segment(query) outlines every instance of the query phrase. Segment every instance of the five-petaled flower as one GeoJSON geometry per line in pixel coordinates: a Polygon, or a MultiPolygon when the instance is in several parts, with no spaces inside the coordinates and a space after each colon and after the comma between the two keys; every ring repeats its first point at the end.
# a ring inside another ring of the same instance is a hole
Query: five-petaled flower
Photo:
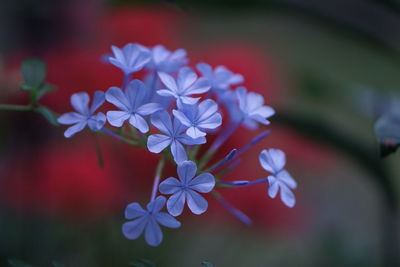
{"type": "Polygon", "coordinates": [[[233,73],[224,66],[218,66],[213,70],[210,64],[202,63],[197,64],[197,68],[204,78],[205,77],[210,83],[212,91],[213,90],[216,92],[224,91],[228,89],[232,85],[238,84],[243,82],[244,80],[242,75],[233,73]]]}
{"type": "Polygon", "coordinates": [[[178,174],[179,180],[173,177],[171,177],[163,181],[159,186],[160,193],[173,195],[167,200],[167,208],[169,213],[174,216],[179,216],[182,212],[186,202],[191,211],[195,214],[202,214],[208,209],[208,202],[197,192],[204,193],[208,193],[214,188],[215,184],[214,176],[209,173],[203,173],[195,177],[197,170],[196,164],[191,161],[185,161],[178,165],[178,174]]]}
{"type": "Polygon", "coordinates": [[[167,88],[165,89],[158,90],[157,93],[162,96],[172,96],[176,98],[178,102],[180,101],[186,104],[195,104],[201,97],[190,97],[193,95],[201,94],[206,92],[210,89],[210,85],[208,80],[204,78],[198,78],[197,74],[189,67],[184,67],[179,70],[177,79],[168,74],[164,72],[158,72],[159,77],[162,82],[167,88]]]}
{"type": "Polygon", "coordinates": [[[115,87],[111,87],[106,93],[106,100],[114,105],[120,109],[120,111],[107,111],[107,119],[111,125],[117,127],[121,127],[126,120],[129,120],[129,123],[143,133],[148,133],[149,127],[146,121],[143,117],[162,109],[162,107],[157,103],[145,103],[146,93],[147,88],[145,86],[140,80],[132,80],[128,85],[124,93],[120,88],[115,87]]]}
{"type": "Polygon", "coordinates": [[[170,146],[171,152],[173,156],[176,163],[179,163],[187,159],[186,151],[182,144],[191,145],[195,145],[207,143],[205,137],[201,137],[194,139],[189,136],[185,133],[186,128],[176,117],[172,122],[170,115],[165,111],[161,111],[154,114],[151,118],[151,122],[156,128],[160,130],[163,134],[154,134],[149,136],[148,139],[147,146],[149,150],[154,153],[159,153],[167,147],[170,146]]]}
{"type": "Polygon", "coordinates": [[[262,167],[272,174],[268,178],[269,185],[268,194],[271,198],[275,198],[280,188],[280,196],[285,205],[292,208],[295,204],[295,197],[291,189],[295,189],[297,186],[296,182],[291,176],[284,168],[286,163],[286,157],[284,152],[278,149],[270,149],[262,151],[259,156],[259,160],[262,167]]]}
{"type": "Polygon", "coordinates": [[[161,45],[155,45],[150,51],[152,56],[151,61],[148,62],[144,68],[155,71],[159,71],[167,73],[177,72],[178,70],[189,61],[186,57],[187,53],[184,49],[178,49],[172,52],[167,49],[161,45]]]}
{"type": "Polygon", "coordinates": [[[189,105],[181,103],[178,110],[173,110],[174,116],[185,126],[190,127],[185,131],[190,137],[195,138],[206,136],[204,130],[211,129],[215,129],[221,125],[222,121],[221,115],[218,111],[218,105],[212,99],[208,99],[198,104],[189,105]]]}
{"type": "Polygon", "coordinates": [[[101,111],[95,115],[94,112],[103,104],[105,100],[104,93],[101,91],[96,91],[94,95],[93,101],[91,106],[89,109],[89,96],[86,92],[76,93],[71,96],[71,104],[76,111],[77,112],[72,112],[66,113],[60,116],[57,121],[61,124],[68,125],[73,125],[64,132],[64,137],[69,138],[81,131],[87,126],[93,131],[98,131],[102,129],[106,121],[106,117],[101,111]]]}
{"type": "Polygon", "coordinates": [[[248,93],[245,87],[238,87],[236,90],[236,95],[239,102],[239,108],[242,114],[242,118],[247,126],[251,128],[257,128],[257,122],[266,125],[271,124],[267,119],[274,115],[275,113],[274,109],[268,106],[264,106],[264,98],[259,94],[252,92],[248,93]]]}
{"type": "Polygon", "coordinates": [[[141,205],[136,202],[128,205],[125,211],[125,218],[132,221],[127,222],[123,224],[122,229],[123,233],[127,239],[137,239],[145,230],[145,239],[148,244],[152,246],[158,246],[162,242],[163,236],[161,229],[159,225],[162,225],[169,228],[179,228],[182,224],[172,216],[165,212],[161,212],[165,204],[166,200],[165,196],[159,196],[148,204],[147,205],[146,210],[141,207],[141,205]]]}
{"type": "Polygon", "coordinates": [[[119,68],[123,71],[125,75],[129,75],[133,73],[141,70],[151,59],[151,55],[149,50],[140,45],[136,44],[129,43],[121,49],[115,46],[112,46],[113,55],[108,57],[108,61],[112,64],[119,68]]]}

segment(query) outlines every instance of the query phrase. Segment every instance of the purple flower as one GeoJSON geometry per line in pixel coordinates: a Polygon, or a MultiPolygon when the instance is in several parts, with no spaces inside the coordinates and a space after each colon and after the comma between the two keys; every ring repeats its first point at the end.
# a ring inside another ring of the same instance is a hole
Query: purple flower
{"type": "Polygon", "coordinates": [[[208,202],[199,194],[196,192],[204,193],[208,193],[214,188],[215,184],[214,176],[209,173],[203,173],[195,177],[197,170],[196,164],[191,161],[183,161],[178,167],[178,172],[179,180],[173,177],[171,177],[163,181],[159,186],[160,193],[173,195],[167,200],[167,208],[169,213],[174,216],[179,216],[182,212],[186,202],[191,211],[195,214],[202,214],[208,209],[208,202]]]}
{"type": "Polygon", "coordinates": [[[247,93],[246,87],[238,87],[236,90],[236,95],[239,102],[239,108],[242,114],[242,118],[244,119],[244,123],[250,128],[256,128],[258,123],[266,125],[271,124],[267,119],[275,114],[275,112],[273,108],[264,105],[264,98],[259,94],[253,92],[247,93]]]}
{"type": "Polygon", "coordinates": [[[176,163],[179,163],[187,159],[186,151],[182,144],[191,145],[204,144],[207,140],[203,137],[201,137],[194,139],[185,134],[186,127],[180,123],[178,119],[174,119],[172,123],[170,115],[165,111],[161,111],[154,114],[151,118],[151,123],[164,134],[156,134],[150,135],[148,139],[147,146],[150,151],[154,153],[159,153],[167,147],[170,146],[171,152],[173,156],[176,163]]]}
{"type": "Polygon", "coordinates": [[[280,196],[285,205],[292,208],[295,204],[295,197],[291,189],[295,189],[297,186],[296,182],[291,176],[284,168],[286,163],[286,157],[284,152],[278,149],[268,149],[261,152],[259,156],[259,160],[262,167],[272,174],[268,178],[269,185],[268,194],[271,198],[275,198],[280,188],[280,196]]]}
{"type": "Polygon", "coordinates": [[[149,128],[147,122],[143,117],[153,113],[161,109],[162,108],[159,104],[155,103],[145,103],[146,91],[145,85],[139,80],[132,80],[128,85],[124,93],[120,88],[115,87],[111,87],[106,93],[106,100],[114,105],[120,109],[119,111],[107,111],[107,119],[111,125],[117,127],[121,127],[126,120],[129,120],[129,123],[143,133],[148,132],[149,128]]]}
{"type": "Polygon", "coordinates": [[[224,66],[218,66],[213,70],[211,66],[205,63],[197,63],[197,68],[202,75],[211,83],[211,89],[217,91],[223,91],[227,89],[232,85],[238,84],[243,82],[244,80],[242,75],[233,73],[224,66]]]}
{"type": "Polygon", "coordinates": [[[155,71],[159,71],[167,73],[177,72],[183,65],[187,64],[188,60],[186,57],[187,53],[184,49],[178,49],[172,52],[167,49],[161,45],[155,45],[151,50],[152,59],[146,66],[145,68],[155,71]]]}
{"type": "Polygon", "coordinates": [[[112,64],[119,68],[127,75],[131,74],[140,70],[151,60],[151,55],[149,50],[141,45],[131,43],[126,45],[121,49],[115,46],[112,46],[113,55],[108,57],[108,61],[112,64]]]}
{"type": "Polygon", "coordinates": [[[172,96],[178,100],[186,104],[195,104],[200,98],[191,97],[191,95],[201,94],[206,92],[210,89],[210,85],[207,79],[203,78],[198,79],[197,75],[191,68],[187,67],[182,67],[179,72],[177,79],[164,72],[158,72],[159,77],[162,82],[167,88],[165,89],[158,90],[157,93],[162,96],[172,96]]]}
{"type": "Polygon", "coordinates": [[[125,211],[125,218],[132,221],[127,222],[123,224],[122,229],[124,236],[129,239],[136,239],[145,231],[145,239],[148,244],[152,246],[158,246],[162,242],[163,236],[161,229],[159,225],[162,225],[169,228],[179,228],[182,224],[172,216],[165,212],[161,212],[161,209],[165,206],[166,198],[162,196],[158,196],[155,200],[151,201],[147,206],[147,210],[143,209],[140,204],[136,202],[128,205],[125,211]]]}
{"type": "Polygon", "coordinates": [[[57,121],[61,124],[68,125],[73,125],[64,132],[64,137],[69,138],[81,131],[87,126],[93,131],[98,131],[102,129],[105,123],[106,119],[105,115],[101,112],[94,114],[95,111],[103,104],[105,100],[104,93],[101,91],[96,91],[94,95],[93,103],[89,109],[89,96],[86,92],[76,93],[71,96],[71,104],[76,111],[77,112],[72,112],[66,113],[60,116],[57,121]]]}
{"type": "Polygon", "coordinates": [[[199,137],[206,136],[205,130],[210,129],[214,129],[218,127],[222,124],[222,119],[221,115],[218,111],[218,106],[212,99],[208,99],[198,104],[189,105],[183,104],[178,105],[180,110],[173,110],[174,116],[185,126],[190,127],[186,130],[186,134],[193,138],[197,138],[199,137]]]}

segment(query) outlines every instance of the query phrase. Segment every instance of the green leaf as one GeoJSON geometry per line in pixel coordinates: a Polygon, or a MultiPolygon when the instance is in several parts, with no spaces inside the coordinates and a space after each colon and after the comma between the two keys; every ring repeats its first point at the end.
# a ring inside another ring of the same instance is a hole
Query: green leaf
{"type": "Polygon", "coordinates": [[[23,61],[21,69],[21,74],[24,80],[24,83],[19,87],[23,90],[35,90],[39,88],[43,83],[45,79],[46,73],[46,65],[43,60],[32,58],[30,58],[23,61]]]}
{"type": "Polygon", "coordinates": [[[47,108],[43,106],[38,106],[40,107],[36,108],[36,112],[37,112],[43,116],[45,118],[52,124],[56,126],[58,126],[57,118],[56,114],[47,108]]]}
{"type": "Polygon", "coordinates": [[[20,260],[16,259],[10,259],[8,260],[9,266],[14,267],[33,267],[35,266],[26,263],[20,260]]]}
{"type": "Polygon", "coordinates": [[[381,152],[381,156],[384,157],[396,152],[396,151],[400,145],[400,113],[398,112],[389,111],[381,116],[377,121],[374,128],[375,129],[375,133],[379,140],[380,144],[381,152]]]}
{"type": "Polygon", "coordinates": [[[211,263],[207,261],[204,261],[201,263],[202,267],[213,267],[215,266],[211,263]]]}
{"type": "Polygon", "coordinates": [[[37,90],[37,92],[35,96],[35,100],[38,101],[40,99],[46,94],[55,90],[55,87],[51,85],[47,84],[42,84],[37,90]]]}

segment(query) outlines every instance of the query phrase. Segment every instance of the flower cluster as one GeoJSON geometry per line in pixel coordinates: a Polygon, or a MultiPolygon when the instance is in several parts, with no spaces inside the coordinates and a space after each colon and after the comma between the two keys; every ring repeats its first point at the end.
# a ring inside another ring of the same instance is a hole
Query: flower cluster
{"type": "Polygon", "coordinates": [[[215,189],[217,187],[240,187],[264,183],[268,184],[268,195],[274,199],[280,190],[280,198],[287,207],[295,206],[295,197],[292,191],[298,185],[284,168],[286,161],[284,152],[278,149],[266,149],[261,152],[259,158],[260,164],[270,175],[264,178],[252,180],[223,181],[222,177],[236,166],[244,152],[258,143],[269,134],[269,130],[264,131],[240,149],[233,149],[227,156],[210,166],[209,162],[218,150],[232,134],[243,126],[253,130],[269,124],[269,118],[275,114],[274,109],[264,104],[264,98],[259,94],[252,92],[241,86],[233,88],[244,81],[242,75],[233,73],[224,66],[212,67],[205,63],[196,64],[196,69],[189,67],[185,49],[170,51],[160,45],[151,48],[136,44],[127,44],[124,48],[112,47],[112,54],[104,57],[108,63],[120,69],[124,76],[122,87],[111,87],[106,92],[96,91],[89,109],[89,97],[87,93],[78,93],[71,96],[71,103],[76,112],[65,113],[57,119],[60,124],[72,125],[63,133],[68,139],[88,126],[91,131],[112,136],[125,143],[144,147],[153,153],[161,154],[156,170],[151,198],[145,209],[137,202],[129,204],[126,209],[125,216],[128,221],[122,226],[123,234],[130,239],[136,239],[144,232],[146,242],[152,246],[160,245],[163,236],[160,225],[171,228],[178,228],[182,224],[174,218],[181,215],[186,204],[191,212],[198,215],[204,213],[208,207],[208,201],[201,195],[211,193],[229,212],[248,225],[252,221],[243,213],[227,203],[215,189]],[[177,166],[177,178],[170,177],[163,180],[163,167],[168,161],[177,166]],[[104,114],[100,112],[95,114],[105,101],[116,107],[104,114]],[[208,147],[205,153],[199,155],[199,146],[204,144],[208,147]],[[143,69],[145,73],[144,77],[132,77],[143,69]],[[211,144],[207,144],[208,135],[216,135],[211,144]],[[166,207],[166,212],[160,211],[166,207]]]}

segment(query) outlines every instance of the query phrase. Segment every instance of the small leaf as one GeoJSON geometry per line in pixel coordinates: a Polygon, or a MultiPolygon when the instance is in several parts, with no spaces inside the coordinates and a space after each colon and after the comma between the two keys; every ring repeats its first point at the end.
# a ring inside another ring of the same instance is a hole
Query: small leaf
{"type": "Polygon", "coordinates": [[[51,85],[47,84],[42,84],[37,90],[37,92],[35,96],[35,100],[37,101],[41,99],[44,95],[55,90],[55,87],[51,85]]]}
{"type": "Polygon", "coordinates": [[[36,108],[36,111],[49,121],[52,124],[56,126],[58,126],[59,125],[57,121],[57,116],[52,111],[47,108],[43,106],[38,106],[40,107],[36,108]]]}
{"type": "Polygon", "coordinates": [[[380,143],[381,153],[381,157],[385,157],[393,153],[397,150],[400,145],[400,112],[388,111],[379,118],[375,125],[375,132],[377,136],[380,143]]]}
{"type": "Polygon", "coordinates": [[[9,266],[14,267],[33,267],[35,266],[26,263],[20,260],[16,259],[10,259],[8,260],[9,266]]]}
{"type": "Polygon", "coordinates": [[[38,88],[41,86],[45,79],[46,73],[46,65],[43,60],[32,58],[30,58],[23,61],[21,69],[21,74],[24,80],[24,83],[19,87],[23,90],[34,90],[38,88]]]}
{"type": "Polygon", "coordinates": [[[207,261],[204,261],[201,263],[202,267],[213,267],[215,266],[211,263],[207,261]]]}

